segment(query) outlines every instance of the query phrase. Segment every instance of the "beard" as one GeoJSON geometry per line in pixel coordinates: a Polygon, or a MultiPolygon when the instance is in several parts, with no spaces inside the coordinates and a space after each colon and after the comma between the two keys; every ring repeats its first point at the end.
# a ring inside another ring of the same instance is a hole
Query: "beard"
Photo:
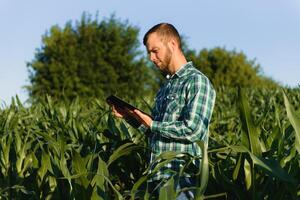
{"type": "Polygon", "coordinates": [[[164,58],[161,59],[161,65],[157,67],[161,70],[162,74],[169,74],[169,68],[171,61],[172,53],[169,47],[167,47],[166,53],[164,58]]]}

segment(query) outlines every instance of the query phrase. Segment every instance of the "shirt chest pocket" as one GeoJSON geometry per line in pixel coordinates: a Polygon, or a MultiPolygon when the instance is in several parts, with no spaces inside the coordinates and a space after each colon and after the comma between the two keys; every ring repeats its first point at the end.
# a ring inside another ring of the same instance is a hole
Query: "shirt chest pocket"
{"type": "Polygon", "coordinates": [[[178,94],[176,93],[171,93],[166,96],[166,104],[167,102],[166,108],[166,112],[169,113],[174,113],[179,111],[180,109],[180,99],[178,94]]]}

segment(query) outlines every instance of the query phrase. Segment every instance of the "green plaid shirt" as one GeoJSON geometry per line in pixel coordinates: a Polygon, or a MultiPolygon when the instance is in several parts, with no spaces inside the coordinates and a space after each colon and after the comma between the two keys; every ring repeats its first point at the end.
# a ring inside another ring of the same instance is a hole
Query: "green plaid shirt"
{"type": "MultiPolygon", "coordinates": [[[[150,164],[152,163],[152,169],[155,167],[153,162],[158,155],[163,152],[168,151],[187,153],[196,156],[201,156],[201,150],[195,142],[196,141],[200,140],[208,142],[209,124],[213,110],[216,93],[208,78],[193,66],[192,62],[189,62],[183,66],[172,76],[167,76],[167,81],[164,86],[163,85],[156,95],[155,104],[152,113],[153,121],[150,128],[150,146],[152,150],[150,164]]],[[[167,178],[172,174],[171,171],[179,171],[183,164],[182,161],[174,160],[173,161],[164,166],[160,170],[151,180],[158,180],[162,178],[167,178]]]]}

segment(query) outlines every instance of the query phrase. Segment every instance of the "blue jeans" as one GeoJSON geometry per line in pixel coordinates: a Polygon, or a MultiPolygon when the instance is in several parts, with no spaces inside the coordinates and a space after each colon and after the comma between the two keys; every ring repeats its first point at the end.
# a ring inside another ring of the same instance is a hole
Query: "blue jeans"
{"type": "MultiPolygon", "coordinates": [[[[184,189],[182,188],[196,187],[196,179],[191,177],[182,177],[181,179],[180,177],[179,184],[177,186],[177,190],[184,189]]],[[[195,191],[194,191],[190,189],[180,193],[179,196],[177,196],[176,200],[185,200],[194,199],[195,195],[195,191]]]]}

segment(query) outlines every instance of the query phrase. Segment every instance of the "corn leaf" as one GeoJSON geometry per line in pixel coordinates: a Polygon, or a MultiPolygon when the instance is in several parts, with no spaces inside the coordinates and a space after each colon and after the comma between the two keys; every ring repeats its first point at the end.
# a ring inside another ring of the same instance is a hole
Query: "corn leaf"
{"type": "Polygon", "coordinates": [[[289,102],[287,97],[285,93],[283,92],[285,106],[286,108],[288,118],[293,127],[295,131],[295,146],[298,152],[299,155],[300,153],[300,115],[297,115],[294,109],[290,103],[289,102]]]}
{"type": "Polygon", "coordinates": [[[159,200],[175,199],[176,195],[176,192],[174,188],[174,179],[172,176],[161,188],[159,192],[159,200]]]}
{"type": "Polygon", "coordinates": [[[245,93],[243,89],[239,88],[239,98],[240,116],[241,116],[244,138],[246,138],[248,142],[247,147],[249,144],[250,150],[254,155],[261,156],[262,151],[261,148],[259,137],[259,132],[255,125],[251,116],[250,107],[250,106],[246,99],[247,99],[245,93]]]}

